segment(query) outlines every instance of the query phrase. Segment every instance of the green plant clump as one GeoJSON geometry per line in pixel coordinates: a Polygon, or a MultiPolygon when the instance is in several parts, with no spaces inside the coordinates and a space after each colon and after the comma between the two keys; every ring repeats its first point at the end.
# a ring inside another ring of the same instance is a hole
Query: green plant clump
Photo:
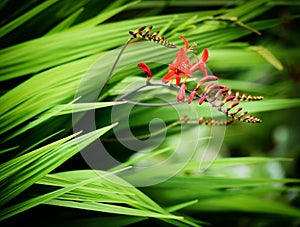
{"type": "Polygon", "coordinates": [[[299,119],[300,109],[299,82],[300,48],[298,22],[300,5],[298,1],[261,0],[237,1],[214,0],[134,1],[124,0],[106,1],[94,0],[72,1],[67,0],[23,1],[3,0],[0,4],[0,132],[0,226],[45,226],[133,226],[150,224],[164,226],[300,226],[299,170],[300,150],[299,119]],[[203,84],[219,79],[216,83],[203,84]],[[188,104],[185,95],[189,96],[188,104]]]}

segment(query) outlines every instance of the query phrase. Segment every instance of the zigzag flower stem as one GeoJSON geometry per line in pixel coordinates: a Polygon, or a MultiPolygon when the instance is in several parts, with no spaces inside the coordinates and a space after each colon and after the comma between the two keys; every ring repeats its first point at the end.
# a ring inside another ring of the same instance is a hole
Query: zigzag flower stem
{"type": "MultiPolygon", "coordinates": [[[[250,123],[260,123],[262,120],[250,114],[246,111],[242,111],[242,107],[237,107],[241,101],[255,101],[262,100],[263,96],[254,96],[237,92],[239,91],[233,92],[231,89],[216,83],[214,81],[218,80],[218,77],[213,75],[208,75],[208,73],[206,65],[209,57],[208,50],[204,49],[200,58],[195,55],[196,62],[192,62],[187,54],[189,52],[194,52],[193,48],[195,45],[193,43],[190,47],[186,37],[180,36],[184,43],[184,47],[179,49],[174,60],[168,67],[169,71],[162,79],[162,83],[151,83],[152,73],[149,67],[144,62],[140,62],[138,65],[140,69],[144,72],[147,77],[146,83],[119,97],[116,101],[122,101],[131,104],[145,106],[168,106],[187,102],[189,104],[197,98],[200,106],[204,101],[208,103],[227,116],[227,121],[220,121],[203,117],[197,120],[192,120],[185,116],[178,120],[178,123],[184,124],[216,125],[221,126],[230,124],[235,120],[250,123]],[[162,103],[145,103],[134,101],[128,99],[129,96],[148,86],[157,87],[167,87],[171,89],[178,89],[177,102],[162,103]],[[196,85],[193,90],[188,90],[186,83],[188,79],[193,78],[193,72],[198,71],[202,72],[203,77],[196,85]],[[188,99],[186,102],[186,93],[190,94],[188,99]],[[181,77],[185,77],[182,83],[181,81],[181,77]],[[172,84],[175,79],[175,85],[172,84]]],[[[175,48],[176,46],[172,43],[164,39],[163,35],[158,37],[159,31],[149,34],[152,30],[152,26],[147,27],[143,26],[133,31],[129,31],[130,37],[123,48],[121,50],[114,63],[108,78],[107,83],[110,78],[115,67],[122,53],[131,40],[138,38],[155,42],[169,48],[175,48]]]]}

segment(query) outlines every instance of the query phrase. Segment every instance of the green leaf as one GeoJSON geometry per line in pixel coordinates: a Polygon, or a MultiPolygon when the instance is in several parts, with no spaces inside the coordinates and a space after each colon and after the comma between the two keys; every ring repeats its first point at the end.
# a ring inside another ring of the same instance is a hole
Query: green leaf
{"type": "Polygon", "coordinates": [[[21,25],[27,22],[32,18],[52,5],[58,1],[56,0],[47,0],[26,13],[14,20],[4,26],[0,28],[0,37],[2,37],[15,29],[21,25]]]}
{"type": "Polygon", "coordinates": [[[75,12],[60,23],[48,32],[47,33],[46,35],[49,35],[57,33],[65,30],[70,27],[73,23],[78,17],[82,12],[85,9],[81,8],[75,12]]]}
{"type": "Polygon", "coordinates": [[[1,210],[0,219],[0,221],[24,211],[29,209],[40,204],[45,203],[48,201],[57,197],[76,188],[99,179],[98,177],[94,178],[83,181],[76,184],[71,185],[71,186],[60,189],[50,193],[27,200],[24,202],[5,208],[1,210]]]}
{"type": "Polygon", "coordinates": [[[240,196],[233,196],[229,198],[212,198],[205,200],[201,200],[197,205],[193,207],[193,210],[204,211],[208,212],[216,211],[220,211],[224,210],[227,211],[250,212],[254,212],[284,215],[299,218],[300,216],[300,210],[296,208],[292,207],[286,205],[281,203],[260,198],[256,198],[251,196],[242,195],[240,196]]]}
{"type": "Polygon", "coordinates": [[[183,203],[179,204],[166,208],[166,210],[168,210],[170,212],[178,211],[179,210],[192,205],[198,203],[198,200],[192,200],[194,201],[190,201],[183,203]]]}
{"type": "Polygon", "coordinates": [[[264,58],[277,69],[279,70],[283,70],[283,66],[279,60],[268,50],[265,48],[261,46],[253,46],[250,48],[258,53],[264,58]]]}
{"type": "Polygon", "coordinates": [[[78,202],[69,201],[51,200],[51,201],[44,203],[46,204],[60,206],[74,208],[88,210],[103,212],[110,213],[128,215],[146,217],[150,217],[162,219],[164,218],[169,219],[179,219],[177,220],[183,219],[183,217],[172,215],[162,214],[154,212],[149,211],[145,211],[136,209],[119,206],[115,205],[99,203],[85,202],[78,203],[78,202]]]}
{"type": "Polygon", "coordinates": [[[107,107],[117,105],[123,104],[126,102],[97,102],[93,103],[79,103],[69,104],[57,106],[57,109],[61,110],[54,115],[58,116],[59,115],[70,114],[78,112],[86,111],[91,110],[95,110],[95,109],[107,107]]]}
{"type": "Polygon", "coordinates": [[[117,8],[115,8],[103,13],[101,13],[97,16],[92,18],[92,19],[86,21],[72,27],[72,29],[85,28],[92,27],[97,25],[108,19],[130,7],[134,5],[135,5],[141,1],[134,1],[132,2],[117,8]]]}
{"type": "Polygon", "coordinates": [[[0,193],[2,196],[0,200],[0,207],[6,203],[26,189],[40,179],[45,175],[57,167],[94,141],[117,124],[114,124],[86,134],[67,142],[66,141],[77,135],[70,136],[59,141],[23,155],[19,157],[2,164],[0,168],[2,187],[0,193]],[[17,168],[15,166],[18,162],[17,168]]]}
{"type": "Polygon", "coordinates": [[[208,176],[176,176],[169,180],[156,186],[156,187],[161,188],[175,188],[179,189],[179,188],[192,190],[201,189],[201,190],[206,189],[236,188],[241,187],[259,186],[270,185],[280,183],[285,183],[300,182],[296,179],[266,179],[244,178],[230,178],[226,177],[208,176]]]}

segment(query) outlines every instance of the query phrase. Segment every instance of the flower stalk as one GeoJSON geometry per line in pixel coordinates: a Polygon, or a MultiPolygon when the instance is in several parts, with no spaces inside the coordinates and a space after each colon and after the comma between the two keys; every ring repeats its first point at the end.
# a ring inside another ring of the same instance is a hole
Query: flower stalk
{"type": "MultiPolygon", "coordinates": [[[[150,82],[153,76],[150,68],[146,63],[142,62],[138,63],[138,67],[143,71],[146,76],[146,83],[127,93],[121,96],[117,101],[124,101],[130,104],[146,106],[165,106],[183,103],[189,104],[198,99],[198,104],[201,105],[205,102],[209,104],[225,115],[227,117],[227,121],[219,121],[202,117],[197,120],[191,120],[186,116],[179,120],[180,123],[212,125],[228,125],[235,121],[235,120],[248,123],[260,123],[262,120],[250,114],[246,111],[242,111],[242,107],[237,107],[241,101],[258,101],[264,98],[261,96],[254,96],[241,93],[238,91],[234,92],[229,88],[217,83],[218,77],[214,75],[209,75],[207,69],[207,65],[209,57],[208,49],[204,49],[200,57],[194,55],[195,61],[193,62],[187,54],[189,52],[194,52],[193,48],[195,44],[189,45],[188,41],[185,37],[180,36],[184,43],[184,46],[177,51],[175,60],[168,66],[169,71],[166,75],[162,77],[162,83],[154,83],[150,82]],[[129,100],[127,97],[148,86],[157,87],[165,87],[178,90],[178,93],[176,97],[176,102],[164,103],[143,103],[129,100]],[[202,72],[202,77],[191,91],[187,87],[187,82],[191,79],[196,78],[192,75],[197,71],[202,72]],[[190,95],[186,101],[186,96],[187,92],[190,95]],[[175,84],[172,83],[175,79],[175,84]]],[[[143,26],[133,31],[129,31],[130,37],[126,44],[127,45],[132,39],[139,38],[153,41],[167,47],[175,48],[175,44],[165,40],[163,36],[158,37],[159,31],[157,31],[151,34],[152,26],[143,26]]],[[[120,56],[119,54],[114,66],[115,66],[120,56]]],[[[123,47],[120,53],[121,54],[124,49],[123,47]]]]}

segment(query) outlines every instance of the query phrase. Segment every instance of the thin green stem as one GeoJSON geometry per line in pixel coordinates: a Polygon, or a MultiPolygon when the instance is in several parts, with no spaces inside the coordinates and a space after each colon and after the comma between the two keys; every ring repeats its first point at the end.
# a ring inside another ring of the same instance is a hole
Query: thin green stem
{"type": "Polygon", "coordinates": [[[115,61],[114,64],[113,64],[111,69],[105,82],[101,91],[100,92],[99,96],[98,97],[98,101],[99,99],[99,98],[102,94],[104,90],[104,89],[107,85],[110,80],[115,69],[117,64],[120,59],[121,56],[130,42],[133,38],[132,35],[126,42],[124,46],[121,49],[118,55],[117,56],[115,61]]]}

